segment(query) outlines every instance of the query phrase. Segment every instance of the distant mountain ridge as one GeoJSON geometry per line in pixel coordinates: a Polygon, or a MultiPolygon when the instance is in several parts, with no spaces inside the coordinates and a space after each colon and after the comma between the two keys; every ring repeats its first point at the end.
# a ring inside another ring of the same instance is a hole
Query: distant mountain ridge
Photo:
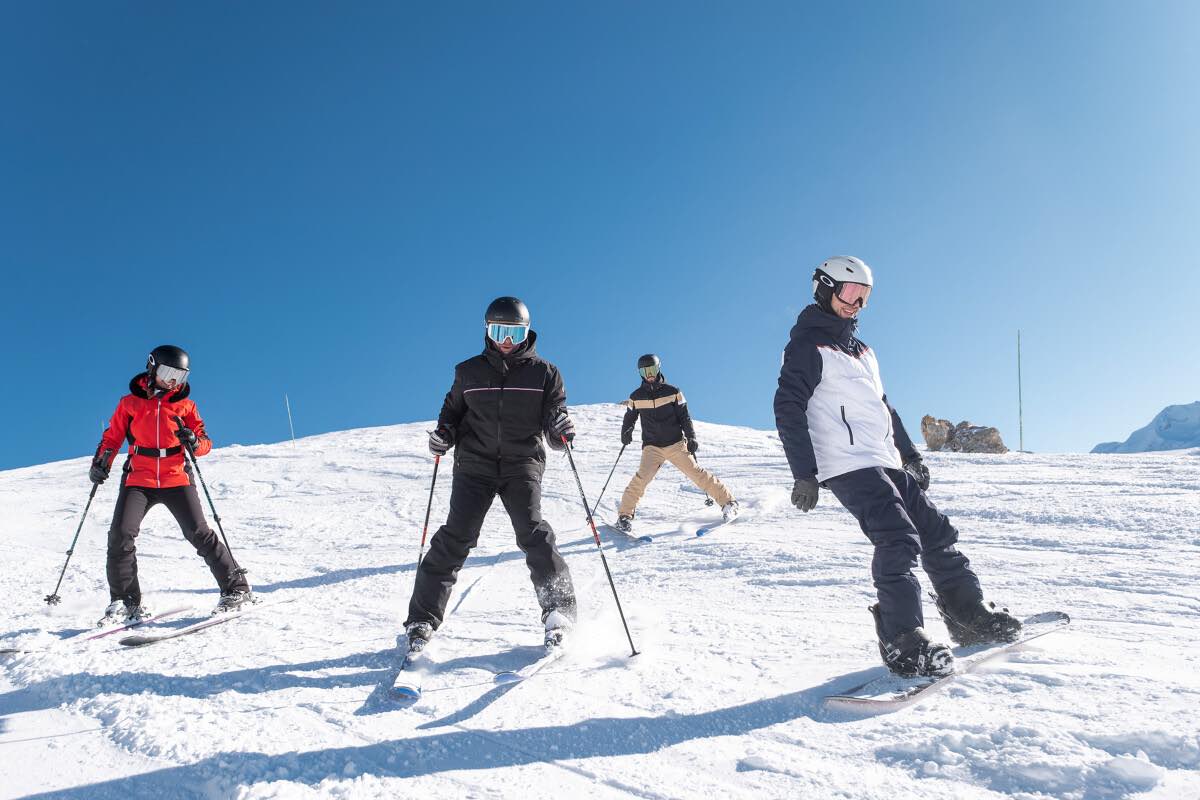
{"type": "Polygon", "coordinates": [[[1137,453],[1200,447],[1200,401],[1189,404],[1168,406],[1158,413],[1148,425],[1134,432],[1123,442],[1109,442],[1098,444],[1092,449],[1091,453],[1137,453]]]}

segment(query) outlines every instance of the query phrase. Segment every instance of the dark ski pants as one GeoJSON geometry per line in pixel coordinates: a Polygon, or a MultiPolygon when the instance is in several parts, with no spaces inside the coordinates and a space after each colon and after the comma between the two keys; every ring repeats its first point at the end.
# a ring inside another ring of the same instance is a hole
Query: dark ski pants
{"type": "Polygon", "coordinates": [[[924,626],[919,582],[912,571],[918,562],[918,556],[938,595],[956,609],[981,600],[982,594],[977,576],[971,569],[968,558],[955,548],[959,533],[946,516],[940,513],[906,471],[876,467],[858,470],[827,480],[825,484],[856,519],[875,548],[872,573],[878,597],[883,640],[890,641],[901,633],[924,626]]]}
{"type": "Polygon", "coordinates": [[[569,569],[556,547],[554,530],[542,517],[540,508],[543,465],[535,462],[515,465],[455,465],[447,522],[433,535],[428,551],[419,565],[406,623],[427,621],[436,629],[444,620],[446,608],[459,571],[478,539],[481,527],[494,498],[499,496],[512,522],[518,546],[523,550],[544,620],[551,611],[558,610],[574,620],[577,604],[569,569]]]}
{"type": "Polygon", "coordinates": [[[206,523],[195,485],[159,489],[121,485],[108,537],[107,560],[107,576],[112,602],[121,599],[137,604],[141,601],[136,555],[136,541],[142,520],[151,508],[159,504],[165,505],[180,526],[185,537],[207,564],[222,593],[249,588],[243,575],[235,574],[238,566],[223,543],[206,523]]]}

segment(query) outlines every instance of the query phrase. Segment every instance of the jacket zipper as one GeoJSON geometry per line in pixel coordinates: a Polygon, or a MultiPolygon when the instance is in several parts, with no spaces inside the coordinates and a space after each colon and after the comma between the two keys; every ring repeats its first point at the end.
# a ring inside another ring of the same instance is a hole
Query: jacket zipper
{"type": "Polygon", "coordinates": [[[847,419],[844,404],[841,407],[841,418],[847,429],[849,436],[849,442],[852,447],[854,444],[854,440],[853,431],[847,419]]]}
{"type": "MultiPolygon", "coordinates": [[[[157,399],[156,416],[156,448],[161,454],[160,426],[161,398],[157,399]]],[[[160,466],[161,458],[155,458],[156,472],[156,488],[161,488],[160,466]]]]}
{"type": "Polygon", "coordinates": [[[502,424],[503,402],[504,378],[502,374],[500,381],[497,418],[497,462],[499,463],[502,459],[502,424]]]}

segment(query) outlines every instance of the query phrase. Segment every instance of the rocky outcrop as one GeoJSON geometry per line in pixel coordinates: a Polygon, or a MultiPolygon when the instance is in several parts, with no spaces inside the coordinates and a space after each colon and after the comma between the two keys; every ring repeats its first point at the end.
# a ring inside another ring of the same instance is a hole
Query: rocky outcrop
{"type": "Polygon", "coordinates": [[[974,453],[1006,453],[1009,449],[1004,445],[998,430],[993,427],[971,425],[967,420],[954,425],[950,421],[926,415],[921,420],[921,431],[929,450],[974,453]]]}

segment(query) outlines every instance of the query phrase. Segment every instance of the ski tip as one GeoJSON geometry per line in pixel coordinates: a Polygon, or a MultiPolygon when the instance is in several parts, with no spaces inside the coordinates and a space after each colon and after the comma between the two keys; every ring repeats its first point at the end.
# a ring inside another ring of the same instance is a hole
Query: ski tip
{"type": "Polygon", "coordinates": [[[419,688],[408,686],[398,686],[392,688],[388,693],[390,698],[399,702],[414,702],[421,697],[421,692],[419,688]]]}
{"type": "Polygon", "coordinates": [[[654,539],[650,536],[646,535],[635,537],[637,541],[644,543],[652,543],[654,539]]]}
{"type": "Polygon", "coordinates": [[[506,671],[495,674],[494,683],[504,685],[519,682],[521,679],[520,675],[514,671],[506,671]]]}

